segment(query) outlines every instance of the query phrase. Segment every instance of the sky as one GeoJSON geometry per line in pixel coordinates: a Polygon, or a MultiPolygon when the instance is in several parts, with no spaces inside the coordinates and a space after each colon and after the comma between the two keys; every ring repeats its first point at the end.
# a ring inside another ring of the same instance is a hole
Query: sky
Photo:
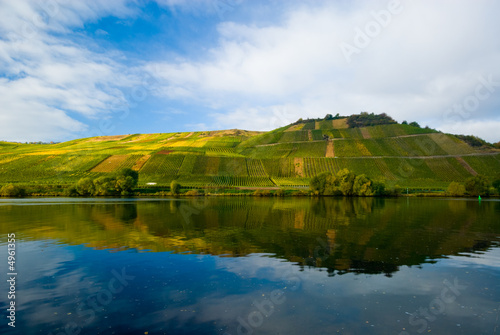
{"type": "Polygon", "coordinates": [[[229,129],[270,130],[293,122],[300,118],[319,118],[328,114],[387,113],[399,122],[405,120],[453,134],[472,134],[491,142],[500,142],[500,40],[497,35],[500,30],[500,2],[492,0],[465,1],[461,0],[422,1],[410,0],[371,1],[323,0],[155,0],[0,0],[0,140],[17,141],[64,141],[83,137],[143,133],[159,133],[229,129]]]}

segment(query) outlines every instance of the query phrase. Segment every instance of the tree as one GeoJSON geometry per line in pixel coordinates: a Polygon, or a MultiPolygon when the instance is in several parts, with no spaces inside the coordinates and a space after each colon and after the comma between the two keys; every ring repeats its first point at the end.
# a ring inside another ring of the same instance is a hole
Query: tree
{"type": "Polygon", "coordinates": [[[353,187],[356,176],[353,172],[351,172],[347,169],[343,169],[338,172],[337,176],[339,184],[339,189],[345,197],[346,196],[350,196],[354,194],[353,191],[353,187]]]}
{"type": "Polygon", "coordinates": [[[131,193],[133,189],[137,184],[137,181],[132,178],[134,177],[128,176],[121,176],[116,179],[115,186],[116,191],[120,193],[122,195],[127,195],[131,193]]]}
{"type": "Polygon", "coordinates": [[[331,114],[326,114],[326,117],[325,115],[324,120],[333,120],[333,115],[331,114]]]}
{"type": "Polygon", "coordinates": [[[409,125],[414,127],[421,128],[419,124],[416,122],[414,121],[409,124],[409,125]]]}
{"type": "Polygon", "coordinates": [[[374,191],[372,187],[372,181],[363,174],[356,177],[353,184],[353,194],[360,196],[370,196],[374,195],[374,191]]]}
{"type": "Polygon", "coordinates": [[[324,172],[312,178],[310,182],[310,189],[314,194],[319,195],[339,195],[342,193],[338,189],[338,185],[336,176],[330,172],[324,172]]]}
{"type": "Polygon", "coordinates": [[[95,189],[94,184],[92,179],[87,177],[88,178],[82,178],[78,181],[76,185],[76,189],[79,194],[83,196],[89,196],[94,194],[95,189]]]}
{"type": "Polygon", "coordinates": [[[13,184],[8,184],[3,186],[0,190],[0,196],[11,197],[22,197],[26,195],[25,189],[13,184]]]}
{"type": "Polygon", "coordinates": [[[404,121],[402,121],[403,126],[404,125],[408,125],[408,123],[405,119],[404,121]]]}
{"type": "Polygon", "coordinates": [[[386,194],[386,190],[385,185],[384,183],[379,181],[380,182],[374,182],[372,185],[373,191],[375,196],[381,196],[386,194]]]}
{"type": "Polygon", "coordinates": [[[177,181],[173,180],[170,185],[170,189],[172,194],[175,195],[179,194],[180,189],[180,185],[177,181]]]}
{"type": "Polygon", "coordinates": [[[93,181],[95,189],[94,194],[95,195],[101,195],[105,196],[108,195],[112,195],[116,185],[116,179],[104,176],[98,178],[93,181]]]}
{"type": "Polygon", "coordinates": [[[133,170],[129,168],[121,169],[117,174],[115,178],[115,187],[116,191],[123,195],[127,195],[131,193],[138,183],[139,176],[138,172],[133,170]]]}
{"type": "Polygon", "coordinates": [[[493,181],[492,185],[496,190],[496,192],[500,194],[500,179],[495,179],[497,180],[493,181]]]}
{"type": "Polygon", "coordinates": [[[343,169],[335,175],[333,173],[329,172],[322,173],[312,178],[310,182],[310,190],[316,195],[321,195],[330,196],[334,195],[355,196],[366,196],[381,195],[384,193],[385,187],[382,183],[375,184],[367,177],[364,175],[355,176],[357,175],[347,169],[343,169]]]}
{"type": "Polygon", "coordinates": [[[123,168],[125,169],[121,169],[117,174],[117,177],[124,177],[131,176],[135,183],[135,187],[137,185],[139,177],[139,173],[129,168],[123,168]]]}
{"type": "Polygon", "coordinates": [[[77,197],[79,194],[77,190],[75,185],[71,185],[65,189],[63,193],[64,196],[71,197],[77,197]]]}
{"type": "Polygon", "coordinates": [[[465,193],[466,191],[465,186],[457,182],[451,182],[448,187],[446,193],[447,195],[454,196],[463,196],[465,193]]]}
{"type": "Polygon", "coordinates": [[[478,137],[471,135],[456,135],[454,136],[468,144],[469,146],[476,147],[486,146],[491,147],[492,145],[484,140],[478,137]]]}
{"type": "Polygon", "coordinates": [[[465,189],[468,194],[473,196],[484,195],[488,196],[490,191],[490,186],[491,184],[487,177],[479,174],[475,176],[467,179],[465,183],[465,189]]]}

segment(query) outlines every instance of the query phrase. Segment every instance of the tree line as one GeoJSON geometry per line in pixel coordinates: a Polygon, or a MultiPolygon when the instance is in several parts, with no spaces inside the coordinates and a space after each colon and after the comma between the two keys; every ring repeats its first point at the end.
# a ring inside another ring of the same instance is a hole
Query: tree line
{"type": "Polygon", "coordinates": [[[383,182],[374,182],[364,174],[358,175],[346,169],[342,169],[336,173],[326,172],[320,174],[312,178],[310,182],[310,190],[313,195],[332,196],[386,196],[397,195],[401,193],[401,189],[398,185],[388,190],[383,182]]]}
{"type": "Polygon", "coordinates": [[[500,194],[500,175],[492,182],[489,178],[483,175],[479,174],[475,176],[468,178],[463,184],[456,182],[451,182],[447,189],[446,194],[452,196],[489,196],[493,194],[500,194]]]}
{"type": "Polygon", "coordinates": [[[66,196],[99,196],[122,195],[130,195],[135,187],[137,186],[139,176],[138,172],[128,168],[121,170],[114,175],[110,176],[103,176],[93,179],[88,177],[82,178],[75,184],[67,188],[64,192],[66,196]]]}

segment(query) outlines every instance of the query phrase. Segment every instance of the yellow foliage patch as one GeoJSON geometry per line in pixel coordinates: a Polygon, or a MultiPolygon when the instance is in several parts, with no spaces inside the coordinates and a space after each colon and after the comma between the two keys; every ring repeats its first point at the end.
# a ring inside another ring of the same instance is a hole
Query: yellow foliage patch
{"type": "Polygon", "coordinates": [[[348,128],[347,121],[347,119],[335,119],[337,120],[332,120],[332,122],[333,128],[338,129],[343,129],[348,128]]]}
{"type": "Polygon", "coordinates": [[[115,171],[117,167],[127,160],[129,156],[127,155],[115,155],[109,157],[92,169],[91,172],[111,172],[115,171]]]}

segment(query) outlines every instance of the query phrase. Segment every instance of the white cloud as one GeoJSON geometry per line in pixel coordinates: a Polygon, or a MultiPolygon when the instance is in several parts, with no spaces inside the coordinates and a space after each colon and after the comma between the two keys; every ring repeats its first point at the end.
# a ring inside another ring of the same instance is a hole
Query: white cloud
{"type": "MultiPolygon", "coordinates": [[[[362,31],[374,21],[373,13],[388,10],[388,1],[360,1],[343,8],[338,4],[325,2],[321,5],[309,6],[305,5],[290,7],[285,18],[267,26],[226,22],[219,25],[219,44],[210,50],[203,61],[180,60],[156,63],[158,74],[168,88],[169,98],[176,98],[176,91],[180,92],[178,99],[194,98],[201,104],[216,109],[214,125],[221,124],[231,128],[270,129],[270,110],[277,108],[300,111],[302,117],[319,117],[330,111],[346,115],[366,110],[377,113],[385,112],[400,120],[418,121],[436,127],[446,128],[445,111],[471,94],[478,83],[478,76],[500,78],[500,43],[496,35],[500,25],[494,14],[499,10],[500,4],[488,1],[472,2],[463,1],[421,2],[402,1],[402,13],[392,15],[389,24],[373,37],[369,45],[352,56],[351,63],[347,62],[339,46],[344,42],[352,44],[358,28],[362,31]]],[[[496,116],[500,101],[493,96],[479,107],[467,121],[479,122],[496,116]]],[[[497,135],[493,132],[479,134],[489,138],[497,135]]]]}
{"type": "MultiPolygon", "coordinates": [[[[472,2],[447,0],[432,3],[403,0],[401,13],[392,15],[388,25],[375,34],[366,48],[362,48],[347,61],[340,47],[344,43],[354,44],[357,34],[376,22],[373,13],[387,13],[390,1],[358,1],[349,3],[322,1],[263,2],[203,0],[157,0],[159,5],[181,13],[219,15],[220,20],[233,18],[235,22],[224,21],[218,25],[218,44],[207,50],[205,45],[199,46],[200,54],[151,62],[133,63],[117,50],[103,50],[81,31],[86,24],[107,16],[127,19],[141,17],[140,2],[130,0],[90,1],[50,0],[39,2],[34,0],[0,1],[0,12],[7,13],[0,22],[0,89],[2,93],[0,136],[8,140],[58,140],[86,128],[81,119],[109,118],[114,106],[126,100],[123,92],[141,84],[141,71],[153,72],[160,83],[154,93],[170,102],[180,100],[191,110],[214,110],[200,127],[209,129],[238,128],[266,131],[306,117],[321,117],[328,113],[346,115],[363,111],[390,114],[398,120],[415,121],[448,131],[472,133],[494,142],[499,140],[493,125],[498,125],[499,87],[465,116],[447,113],[456,104],[464,104],[469,96],[473,95],[481,78],[491,77],[500,82],[500,41],[496,36],[500,23],[494,14],[500,10],[500,3],[484,0],[472,2]],[[15,125],[28,118],[41,127],[26,131],[15,125]],[[268,18],[258,21],[256,12],[268,18]],[[233,10],[237,15],[224,15],[233,10]]],[[[97,29],[93,34],[105,34],[97,29]]]]}
{"type": "Polygon", "coordinates": [[[118,17],[134,14],[122,1],[99,2],[49,1],[41,3],[27,0],[26,1],[0,2],[0,12],[9,13],[0,24],[0,31],[4,37],[0,42],[0,72],[5,75],[0,81],[1,102],[0,123],[0,137],[5,140],[33,141],[38,140],[58,140],[74,136],[75,133],[87,129],[86,125],[76,119],[79,115],[88,118],[106,117],[112,110],[111,106],[124,99],[123,94],[115,88],[132,86],[136,79],[119,64],[112,59],[113,54],[91,51],[83,44],[86,40],[84,36],[78,36],[78,42],[74,39],[78,34],[71,33],[71,29],[83,26],[84,22],[112,13],[118,17]]]}

